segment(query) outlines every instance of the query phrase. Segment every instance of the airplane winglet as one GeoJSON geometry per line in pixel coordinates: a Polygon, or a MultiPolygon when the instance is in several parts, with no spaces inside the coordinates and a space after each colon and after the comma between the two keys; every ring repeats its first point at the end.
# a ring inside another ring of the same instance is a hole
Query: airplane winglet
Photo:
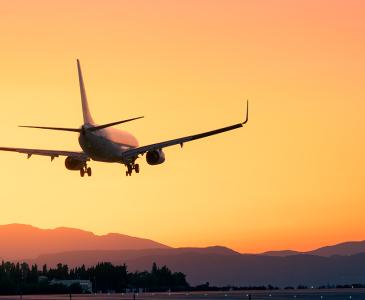
{"type": "Polygon", "coordinates": [[[248,122],[248,118],[249,106],[248,101],[247,99],[246,110],[246,117],[245,121],[241,123],[243,125],[247,123],[248,122]]]}

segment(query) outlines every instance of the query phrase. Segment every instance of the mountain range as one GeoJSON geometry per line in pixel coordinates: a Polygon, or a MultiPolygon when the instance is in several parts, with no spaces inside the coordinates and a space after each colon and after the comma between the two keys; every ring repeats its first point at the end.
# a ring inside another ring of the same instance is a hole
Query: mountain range
{"type": "Polygon", "coordinates": [[[11,224],[7,225],[0,225],[0,258],[6,260],[16,260],[28,258],[34,258],[45,253],[54,253],[67,251],[86,250],[114,250],[168,248],[168,246],[146,239],[138,238],[116,233],[111,233],[99,236],[87,231],[71,228],[61,227],[53,229],[41,229],[29,225],[19,224],[11,224]]]}
{"type": "Polygon", "coordinates": [[[141,271],[150,269],[153,261],[160,265],[166,265],[174,271],[180,271],[186,274],[188,282],[193,285],[208,282],[212,285],[231,285],[242,286],[270,284],[282,287],[302,285],[314,286],[330,284],[348,284],[365,282],[365,241],[347,242],[306,252],[299,252],[290,250],[278,251],[270,251],[260,254],[243,254],[228,248],[219,246],[202,248],[175,248],[150,240],[114,233],[99,236],[89,232],[77,229],[63,227],[54,229],[41,229],[27,225],[15,224],[0,225],[0,257],[5,260],[26,261],[33,264],[54,266],[58,263],[67,264],[71,267],[79,266],[83,264],[87,266],[94,265],[99,262],[106,261],[116,264],[126,263],[130,271],[141,271]]]}

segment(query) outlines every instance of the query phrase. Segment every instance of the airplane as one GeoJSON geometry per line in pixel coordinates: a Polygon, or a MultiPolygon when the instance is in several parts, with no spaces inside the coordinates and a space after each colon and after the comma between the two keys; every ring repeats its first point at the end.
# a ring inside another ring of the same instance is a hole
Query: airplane
{"type": "Polygon", "coordinates": [[[146,160],[149,165],[158,165],[164,163],[165,159],[164,148],[176,145],[183,147],[184,143],[243,127],[248,121],[248,100],[246,110],[246,117],[243,122],[217,129],[197,134],[143,146],[139,146],[137,139],[130,133],[112,127],[112,126],[132,121],[143,118],[143,116],[132,118],[110,123],[99,125],[94,122],[90,112],[80,63],[79,59],[77,59],[77,66],[82,108],[84,124],[79,128],[68,128],[56,127],[34,126],[23,125],[18,127],[75,132],[79,134],[79,144],[83,151],[73,151],[53,150],[33,149],[4,147],[0,147],[1,151],[9,151],[27,154],[28,159],[33,155],[49,156],[52,162],[57,157],[62,156],[66,157],[65,162],[65,166],[68,170],[79,171],[82,178],[86,174],[91,177],[92,171],[87,164],[90,160],[111,163],[119,163],[127,166],[126,176],[131,176],[133,172],[140,173],[140,165],[135,161],[146,153],[146,160]]]}

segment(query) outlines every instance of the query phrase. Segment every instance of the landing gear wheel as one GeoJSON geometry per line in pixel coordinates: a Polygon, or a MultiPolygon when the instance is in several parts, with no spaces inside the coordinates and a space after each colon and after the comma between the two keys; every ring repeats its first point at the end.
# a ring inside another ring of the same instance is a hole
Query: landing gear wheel
{"type": "Polygon", "coordinates": [[[127,169],[128,176],[131,176],[133,169],[132,165],[129,165],[127,166],[128,170],[127,169]]]}
{"type": "Polygon", "coordinates": [[[90,167],[89,166],[86,170],[89,177],[92,175],[92,171],[90,167]]]}
{"type": "Polygon", "coordinates": [[[139,173],[140,169],[139,164],[135,164],[134,168],[136,173],[139,173]]]}
{"type": "Polygon", "coordinates": [[[83,177],[84,177],[85,173],[85,171],[82,167],[82,169],[80,169],[80,176],[83,177]]]}

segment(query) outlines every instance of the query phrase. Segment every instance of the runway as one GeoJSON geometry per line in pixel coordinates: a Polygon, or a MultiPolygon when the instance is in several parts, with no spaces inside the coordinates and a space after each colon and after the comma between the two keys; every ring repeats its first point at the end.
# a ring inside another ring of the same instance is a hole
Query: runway
{"type": "MultiPolygon", "coordinates": [[[[336,290],[301,290],[279,291],[245,291],[223,292],[205,292],[169,293],[150,293],[136,294],[135,300],[142,300],[146,299],[155,300],[201,300],[205,299],[222,300],[234,300],[238,299],[255,300],[271,300],[269,299],[282,300],[296,299],[305,300],[344,300],[346,299],[365,300],[365,289],[338,289],[336,290]]],[[[92,294],[84,295],[71,295],[72,300],[124,300],[134,300],[133,294],[92,294]]],[[[0,300],[13,300],[17,299],[30,300],[62,300],[71,299],[69,295],[27,295],[21,296],[0,296],[0,300]]]]}

